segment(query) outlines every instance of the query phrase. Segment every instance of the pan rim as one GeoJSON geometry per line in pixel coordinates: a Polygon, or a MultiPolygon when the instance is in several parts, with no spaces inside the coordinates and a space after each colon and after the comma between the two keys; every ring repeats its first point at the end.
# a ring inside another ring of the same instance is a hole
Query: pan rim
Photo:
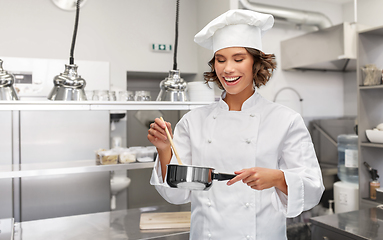
{"type": "Polygon", "coordinates": [[[215,170],[214,168],[210,167],[197,166],[193,165],[189,165],[185,164],[181,165],[173,163],[169,163],[169,164],[166,165],[168,166],[172,166],[185,167],[200,168],[204,169],[208,169],[215,170]]]}

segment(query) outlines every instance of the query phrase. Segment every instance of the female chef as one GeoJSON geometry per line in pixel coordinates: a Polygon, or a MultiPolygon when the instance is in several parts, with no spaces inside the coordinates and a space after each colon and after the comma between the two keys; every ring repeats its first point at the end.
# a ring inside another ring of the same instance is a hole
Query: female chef
{"type": "Polygon", "coordinates": [[[166,175],[166,166],[169,162],[176,163],[176,159],[172,152],[164,130],[166,126],[171,131],[170,123],[165,123],[157,118],[148,131],[148,139],[157,147],[158,155],[150,182],[167,201],[174,204],[182,204],[191,202],[191,219],[190,240],[210,239],[227,240],[244,239],[269,240],[286,239],[286,217],[294,217],[318,204],[324,189],[321,173],[310,136],[300,115],[287,107],[268,101],[256,92],[256,88],[267,83],[275,66],[274,55],[262,53],[261,34],[271,28],[275,20],[268,14],[263,14],[248,10],[230,10],[213,20],[195,36],[195,42],[203,47],[213,50],[214,55],[210,63],[212,70],[204,75],[206,81],[215,81],[225,90],[219,102],[193,110],[184,115],[175,128],[173,140],[182,161],[189,165],[211,167],[220,172],[238,174],[230,181],[215,181],[209,191],[193,191],[185,189],[170,188],[164,179],[166,175]]]}

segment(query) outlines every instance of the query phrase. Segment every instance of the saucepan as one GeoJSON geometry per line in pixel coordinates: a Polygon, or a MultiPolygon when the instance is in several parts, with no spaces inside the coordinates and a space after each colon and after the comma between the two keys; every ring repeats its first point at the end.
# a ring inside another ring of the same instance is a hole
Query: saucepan
{"type": "MultiPolygon", "coordinates": [[[[167,176],[166,180],[169,186],[175,188],[183,188],[191,190],[207,190],[211,188],[213,180],[215,179],[219,181],[229,180],[237,176],[234,174],[214,173],[214,168],[197,166],[185,165],[182,162],[173,143],[172,138],[167,128],[164,128],[174,153],[177,159],[178,164],[167,164],[167,176]]],[[[165,122],[162,117],[160,119],[165,122]]]]}
{"type": "Polygon", "coordinates": [[[212,186],[213,180],[223,181],[233,179],[236,175],[235,174],[217,173],[214,172],[214,168],[187,165],[167,164],[167,176],[166,181],[170,187],[175,188],[182,188],[192,190],[209,190],[212,186]]]}

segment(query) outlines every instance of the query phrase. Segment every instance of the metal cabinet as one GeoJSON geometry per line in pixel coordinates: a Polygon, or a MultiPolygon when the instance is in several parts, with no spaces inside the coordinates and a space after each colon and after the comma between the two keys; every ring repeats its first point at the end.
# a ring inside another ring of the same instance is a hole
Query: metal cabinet
{"type": "Polygon", "coordinates": [[[311,224],[311,240],[355,240],[378,239],[383,239],[383,229],[380,228],[380,223],[383,219],[383,210],[376,208],[369,208],[371,209],[366,209],[330,215],[326,215],[315,217],[310,219],[311,224]]]}
{"type": "Polygon", "coordinates": [[[333,231],[335,230],[330,230],[324,227],[319,226],[315,224],[314,223],[311,227],[311,232],[312,240],[342,240],[361,239],[359,238],[350,238],[350,236],[346,236],[337,232],[333,231]]]}

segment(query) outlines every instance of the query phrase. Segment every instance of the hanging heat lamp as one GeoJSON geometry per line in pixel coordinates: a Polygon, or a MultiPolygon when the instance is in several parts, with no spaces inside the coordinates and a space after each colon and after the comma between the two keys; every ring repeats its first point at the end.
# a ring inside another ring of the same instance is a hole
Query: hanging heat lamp
{"type": "Polygon", "coordinates": [[[78,101],[87,100],[86,95],[84,90],[86,82],[79,74],[78,76],[77,70],[78,66],[74,62],[74,48],[76,39],[78,24],[80,5],[79,7],[80,0],[77,0],[76,7],[76,14],[74,30],[71,47],[70,55],[69,64],[65,64],[65,68],[64,72],[59,75],[55,76],[53,82],[54,82],[54,86],[48,97],[49,100],[78,101]]]}
{"type": "Polygon", "coordinates": [[[15,81],[15,79],[13,75],[4,70],[2,64],[4,63],[3,62],[0,58],[0,100],[19,100],[19,98],[17,94],[13,85],[15,81]]]}
{"type": "Polygon", "coordinates": [[[179,7],[179,0],[177,0],[176,5],[176,12],[175,35],[175,41],[173,66],[173,70],[169,70],[169,76],[160,82],[160,92],[156,100],[159,101],[180,101],[180,102],[189,100],[187,94],[187,83],[181,78],[179,69],[177,69],[177,59],[178,37],[178,29],[179,7]]]}
{"type": "MultiPolygon", "coordinates": [[[[52,0],[53,3],[59,8],[63,10],[69,11],[76,10],[76,6],[77,0],[52,0]]],[[[81,8],[83,6],[87,0],[80,0],[79,4],[81,8]]]]}

